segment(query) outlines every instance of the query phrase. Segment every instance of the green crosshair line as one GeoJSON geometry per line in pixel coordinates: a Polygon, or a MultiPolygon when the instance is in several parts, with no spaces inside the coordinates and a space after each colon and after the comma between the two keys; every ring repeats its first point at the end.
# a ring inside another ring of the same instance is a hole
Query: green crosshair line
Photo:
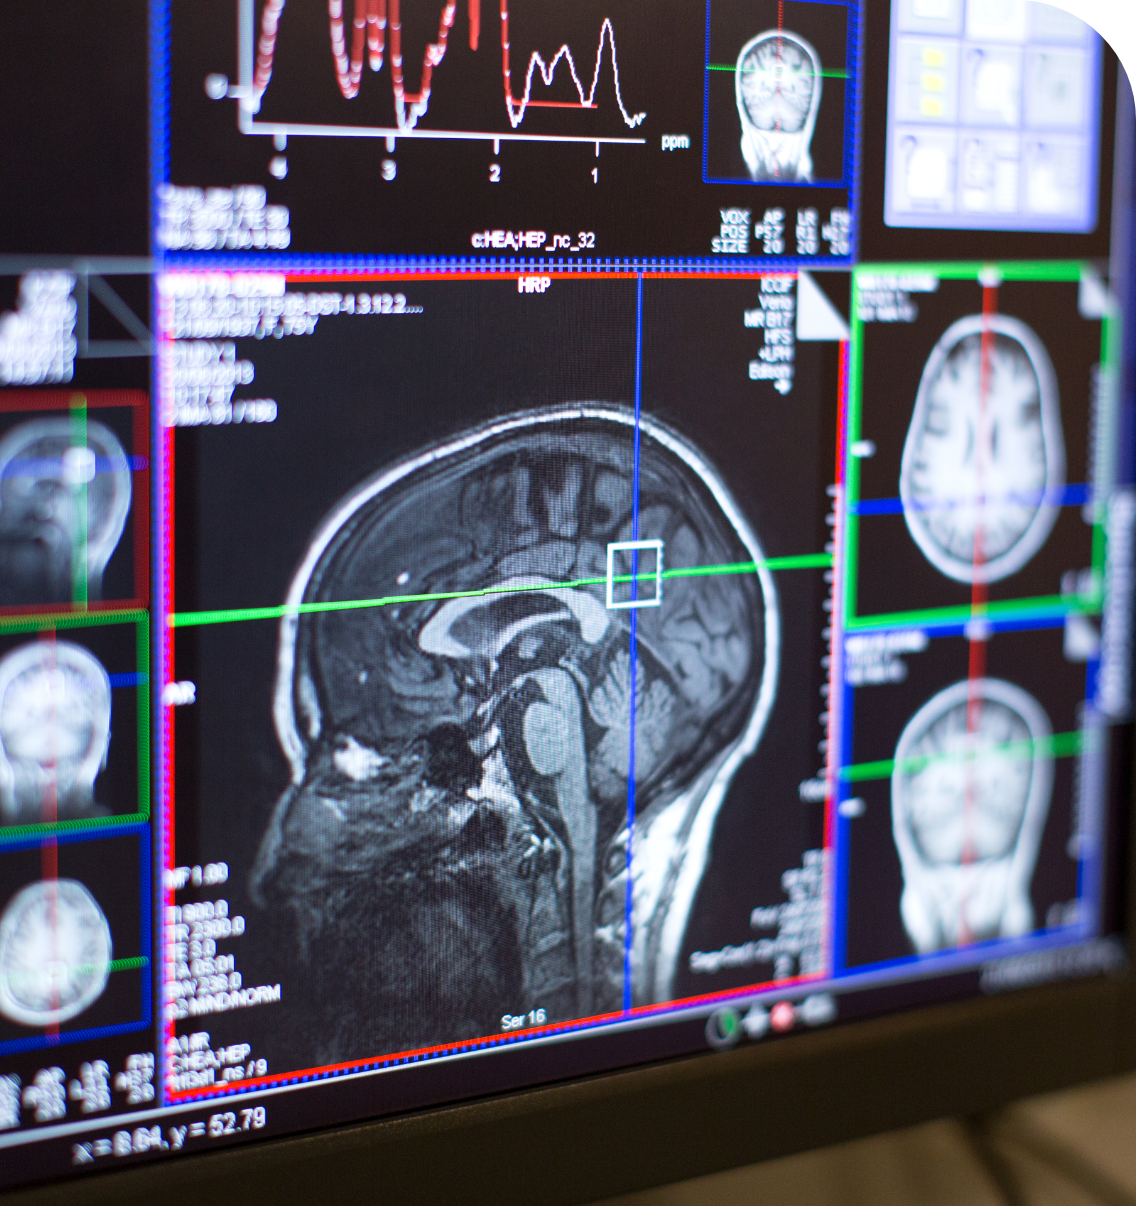
{"type": "MultiPolygon", "coordinates": [[[[108,974],[121,971],[141,969],[147,967],[150,961],[147,956],[121,958],[104,963],[91,963],[74,965],[69,969],[73,975],[89,975],[105,969],[108,974]]],[[[21,986],[38,978],[39,972],[8,973],[8,983],[15,986],[21,986]]]]}
{"type": "Polygon", "coordinates": [[[105,966],[107,971],[111,973],[121,971],[141,969],[147,967],[150,961],[148,957],[142,956],[129,957],[113,960],[103,965],[90,964],[77,966],[74,970],[80,973],[85,973],[98,970],[99,966],[105,966]]]}
{"type": "MultiPolygon", "coordinates": [[[[72,601],[75,606],[85,609],[88,603],[88,494],[86,481],[70,483],[71,501],[75,512],[71,556],[72,601]]],[[[74,394],[70,409],[71,448],[88,448],[87,409],[85,394],[74,394]]]]}
{"type": "Polygon", "coordinates": [[[989,744],[973,750],[949,751],[928,755],[914,756],[897,761],[893,759],[847,765],[839,769],[839,777],[846,782],[857,782],[890,778],[896,769],[905,774],[915,774],[931,765],[952,762],[980,762],[987,758],[1008,755],[1023,758],[1058,758],[1076,755],[1090,747],[1088,738],[1082,730],[1053,734],[1043,738],[989,744]]]}
{"type": "MultiPolygon", "coordinates": [[[[822,69],[818,74],[824,78],[847,79],[847,71],[839,69],[822,69]]],[[[738,70],[736,64],[706,64],[705,69],[709,71],[721,71],[734,72],[738,70]]],[[[743,70],[742,74],[753,74],[760,70],[759,68],[748,68],[743,70]]]]}
{"type": "MultiPolygon", "coordinates": [[[[529,591],[568,590],[589,586],[606,586],[607,577],[593,577],[564,582],[544,582],[522,586],[499,586],[473,590],[429,593],[263,607],[173,613],[169,618],[170,627],[190,627],[242,621],[279,619],[285,616],[365,609],[404,604],[524,593],[529,591]]],[[[662,580],[711,576],[755,573],[760,567],[772,571],[811,568],[830,568],[834,562],[831,554],[819,553],[770,558],[764,560],[664,570],[662,580]]],[[[655,572],[641,572],[636,575],[613,575],[613,583],[624,584],[636,580],[652,582],[658,577],[655,572]]]]}

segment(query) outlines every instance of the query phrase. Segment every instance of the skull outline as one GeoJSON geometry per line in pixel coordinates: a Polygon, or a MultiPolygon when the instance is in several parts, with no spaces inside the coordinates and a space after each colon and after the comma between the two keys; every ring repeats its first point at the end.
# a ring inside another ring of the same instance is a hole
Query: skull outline
{"type": "Polygon", "coordinates": [[[980,938],[1019,936],[1033,929],[1034,915],[1029,892],[1049,808],[1053,781],[1052,757],[1044,745],[1053,732],[1043,707],[1022,688],[999,678],[958,681],[934,695],[908,721],[897,744],[891,781],[892,829],[905,883],[900,906],[904,927],[918,954],[960,945],[964,909],[975,887],[984,898],[977,907],[1000,904],[996,917],[988,916],[983,926],[964,926],[980,938]],[[936,865],[921,852],[909,811],[909,783],[914,774],[907,768],[915,745],[936,722],[967,706],[972,699],[997,703],[1024,722],[1031,743],[1029,784],[1016,837],[1008,855],[979,859],[969,864],[949,862],[936,865]],[[943,918],[948,905],[952,915],[943,918]]]}
{"type": "Polygon", "coordinates": [[[769,29],[758,34],[746,42],[739,53],[735,73],[735,95],[742,132],[740,145],[750,176],[755,181],[764,180],[813,181],[813,169],[810,148],[822,94],[822,68],[816,49],[800,35],[779,29],[769,29]],[[751,55],[758,54],[772,41],[782,46],[786,43],[809,64],[812,74],[809,104],[798,129],[791,131],[762,127],[755,122],[745,92],[746,64],[751,55]]]}
{"type": "MultiPolygon", "coordinates": [[[[708,750],[694,746],[695,773],[679,785],[668,784],[665,759],[637,787],[648,799],[637,823],[631,873],[634,884],[634,995],[637,1001],[664,999],[674,978],[683,935],[706,864],[715,820],[737,768],[755,750],[775,700],[780,638],[777,593],[756,537],[712,465],[683,437],[655,419],[643,417],[638,424],[648,470],[653,458],[688,476],[711,501],[720,527],[757,567],[743,593],[742,614],[760,613],[761,661],[730,706],[737,711],[729,739],[708,750]]],[[[265,833],[253,876],[253,895],[262,901],[287,843],[288,808],[307,784],[314,749],[336,728],[321,703],[319,676],[313,668],[312,622],[300,610],[317,597],[336,557],[344,557],[369,508],[382,510],[384,494],[396,499],[416,475],[438,473],[455,457],[485,455],[512,439],[553,440],[559,432],[598,431],[630,442],[637,422],[631,409],[595,402],[511,414],[443,441],[378,472],[343,498],[318,528],[289,588],[280,629],[273,711],[278,738],[290,765],[292,785],[281,798],[265,833]]],[[[573,606],[565,601],[566,584],[529,569],[529,576],[492,581],[493,590],[508,599],[510,582],[542,596],[547,609],[538,622],[590,625],[595,641],[601,625],[616,631],[616,622],[591,595],[578,593],[573,606]]],[[[417,631],[416,650],[460,658],[473,638],[459,638],[457,625],[472,615],[486,616],[490,603],[455,599],[443,602],[417,631]]],[[[619,875],[604,871],[614,855],[627,854],[625,825],[615,836],[596,873],[607,881],[596,886],[589,904],[596,933],[603,928],[596,920],[603,894],[618,895],[619,875]]],[[[512,640],[523,638],[529,618],[499,627],[482,653],[494,666],[512,640]]],[[[640,659],[654,667],[668,663],[665,639],[644,622],[639,637],[640,659]]],[[[567,678],[558,670],[537,670],[522,677],[543,690],[541,706],[551,706],[567,678]]],[[[366,773],[389,759],[363,747],[352,733],[353,749],[337,751],[366,773]]],[[[609,937],[623,952],[622,911],[609,937]]],[[[587,712],[597,706],[595,693],[581,697],[587,712]]],[[[528,746],[529,762],[534,762],[534,746],[528,746]]],[[[490,790],[484,777],[478,793],[490,790]]],[[[369,671],[359,670],[361,684],[369,671]]]]}
{"type": "MultiPolygon", "coordinates": [[[[57,480],[61,488],[54,493],[73,492],[79,481],[70,481],[67,454],[78,447],[94,454],[93,468],[101,460],[105,466],[89,479],[86,527],[82,534],[82,567],[88,599],[101,600],[103,574],[123,534],[132,499],[131,467],[117,435],[104,424],[88,419],[85,428],[85,444],[76,445],[71,418],[51,415],[15,425],[0,440],[0,540],[38,543],[47,551],[48,598],[17,596],[13,601],[21,605],[71,602],[76,546],[75,517],[68,497],[63,517],[57,515],[58,505],[38,486],[57,480]],[[19,478],[26,475],[11,473],[10,466],[31,452],[36,466],[59,459],[59,472],[29,474],[37,483],[30,489],[19,489],[19,478]],[[88,516],[96,497],[103,514],[93,524],[88,516]],[[104,490],[100,478],[109,482],[109,490],[104,490]],[[38,456],[33,455],[37,445],[42,449],[38,456]]],[[[21,577],[18,569],[12,572],[12,579],[21,577]]],[[[34,588],[18,582],[25,590],[34,588]]]]}
{"type": "Polygon", "coordinates": [[[914,541],[931,564],[949,578],[966,584],[998,582],[1022,569],[1044,545],[1061,511],[1061,500],[1052,498],[1065,487],[1066,462],[1056,374],[1046,348],[1033,330],[1020,320],[1004,314],[980,315],[965,316],[952,324],[938,340],[924,368],[902,454],[899,486],[905,521],[914,541]],[[1045,454],[1045,482],[1031,520],[1011,546],[999,555],[976,562],[953,554],[936,539],[914,493],[913,479],[921,453],[921,440],[932,404],[932,395],[941,381],[944,369],[968,339],[981,336],[987,330],[1021,348],[1036,378],[1041,436],[1045,454]]]}

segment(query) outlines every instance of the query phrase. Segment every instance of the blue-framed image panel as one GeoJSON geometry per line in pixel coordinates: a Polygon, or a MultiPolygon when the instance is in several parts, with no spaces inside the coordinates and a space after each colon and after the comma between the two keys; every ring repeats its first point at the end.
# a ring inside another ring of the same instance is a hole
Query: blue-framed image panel
{"type": "Polygon", "coordinates": [[[836,833],[838,888],[834,920],[834,965],[838,975],[944,960],[944,966],[973,964],[1028,948],[1031,941],[1079,941],[1096,933],[1099,889],[1098,848],[1106,787],[1104,741],[1090,704],[1099,646],[1094,620],[1076,613],[1044,619],[1028,616],[856,633],[845,636],[843,732],[836,833]]]}
{"type": "Polygon", "coordinates": [[[9,844],[0,853],[0,1058],[145,1030],[151,1025],[151,945],[150,836],[149,825],[124,826],[110,835],[68,833],[9,844]]]}
{"type": "Polygon", "coordinates": [[[733,183],[783,187],[815,187],[852,190],[855,169],[857,72],[859,6],[855,0],[761,0],[742,6],[707,0],[704,106],[703,178],[706,183],[733,183]]]}

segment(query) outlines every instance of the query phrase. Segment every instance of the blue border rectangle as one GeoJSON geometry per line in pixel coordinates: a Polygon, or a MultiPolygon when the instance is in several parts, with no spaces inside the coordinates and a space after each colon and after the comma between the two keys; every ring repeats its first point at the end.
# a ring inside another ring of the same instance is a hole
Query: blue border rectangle
{"type": "MultiPolygon", "coordinates": [[[[310,271],[457,272],[560,271],[602,274],[614,272],[745,272],[794,271],[800,268],[850,270],[858,256],[859,190],[859,124],[862,101],[858,63],[863,17],[861,0],[797,0],[848,9],[845,93],[844,176],[840,182],[782,183],[769,187],[811,187],[846,190],[851,223],[848,255],[737,256],[514,257],[510,258],[459,255],[268,252],[214,252],[168,251],[158,244],[159,188],[169,182],[171,85],[171,0],[149,0],[150,173],[150,245],[157,271],[182,267],[218,270],[310,271]]],[[[751,180],[709,180],[706,175],[706,137],[708,73],[704,68],[703,183],[757,184],[751,180]]],[[[707,0],[707,54],[709,31],[709,4],[707,0]]]]}
{"type": "MultiPolygon", "coordinates": [[[[842,697],[840,764],[836,774],[835,878],[832,908],[833,937],[831,978],[835,981],[914,966],[936,968],[945,973],[993,959],[1054,945],[1078,943],[1099,935],[1100,852],[1104,843],[1099,828],[1100,816],[1086,814],[1086,801],[1082,799],[1081,830],[1082,840],[1077,862],[1077,901],[1083,917],[1074,925],[1049,928],[1042,925],[1030,933],[1015,938],[998,938],[924,954],[913,954],[869,964],[847,965],[846,957],[851,861],[850,849],[853,819],[839,814],[839,805],[856,794],[856,785],[840,773],[853,765],[852,750],[855,712],[854,695],[857,689],[844,682],[842,697]]],[[[1063,617],[1008,617],[989,620],[992,633],[1041,629],[1060,630],[1063,626],[1063,617]]],[[[957,622],[937,625],[904,624],[871,630],[872,634],[919,630],[932,639],[964,635],[965,624],[957,622]]],[[[1089,662],[1086,675],[1086,700],[1090,700],[1098,662],[1089,662]]]]}
{"type": "MultiPolygon", "coordinates": [[[[708,184],[734,184],[752,187],[781,188],[816,188],[843,189],[849,192],[848,208],[853,214],[854,224],[858,218],[855,190],[858,155],[858,140],[856,136],[856,121],[858,114],[859,79],[858,58],[860,12],[858,0],[793,0],[796,2],[848,8],[848,23],[846,43],[844,144],[843,175],[840,180],[794,181],[756,181],[742,178],[709,176],[708,165],[709,124],[710,38],[712,0],[707,0],[705,49],[704,60],[702,181],[708,184]]],[[[784,257],[804,265],[820,263],[829,257],[797,257],[784,257]]],[[[838,262],[842,264],[847,262],[841,257],[838,262]]]]}

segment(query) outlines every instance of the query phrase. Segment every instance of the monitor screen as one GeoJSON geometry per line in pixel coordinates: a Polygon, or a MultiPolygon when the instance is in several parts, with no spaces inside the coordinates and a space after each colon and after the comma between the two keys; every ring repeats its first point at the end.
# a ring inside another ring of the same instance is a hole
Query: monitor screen
{"type": "Polygon", "coordinates": [[[6,17],[0,111],[6,142],[0,234],[0,1186],[123,1168],[690,1056],[797,1041],[812,1031],[1122,970],[1131,779],[1136,406],[1122,351],[1128,285],[1133,98],[1113,51],[1077,17],[1031,0],[680,0],[485,7],[477,0],[400,10],[400,0],[125,0],[106,12],[65,0],[6,17]]]}

